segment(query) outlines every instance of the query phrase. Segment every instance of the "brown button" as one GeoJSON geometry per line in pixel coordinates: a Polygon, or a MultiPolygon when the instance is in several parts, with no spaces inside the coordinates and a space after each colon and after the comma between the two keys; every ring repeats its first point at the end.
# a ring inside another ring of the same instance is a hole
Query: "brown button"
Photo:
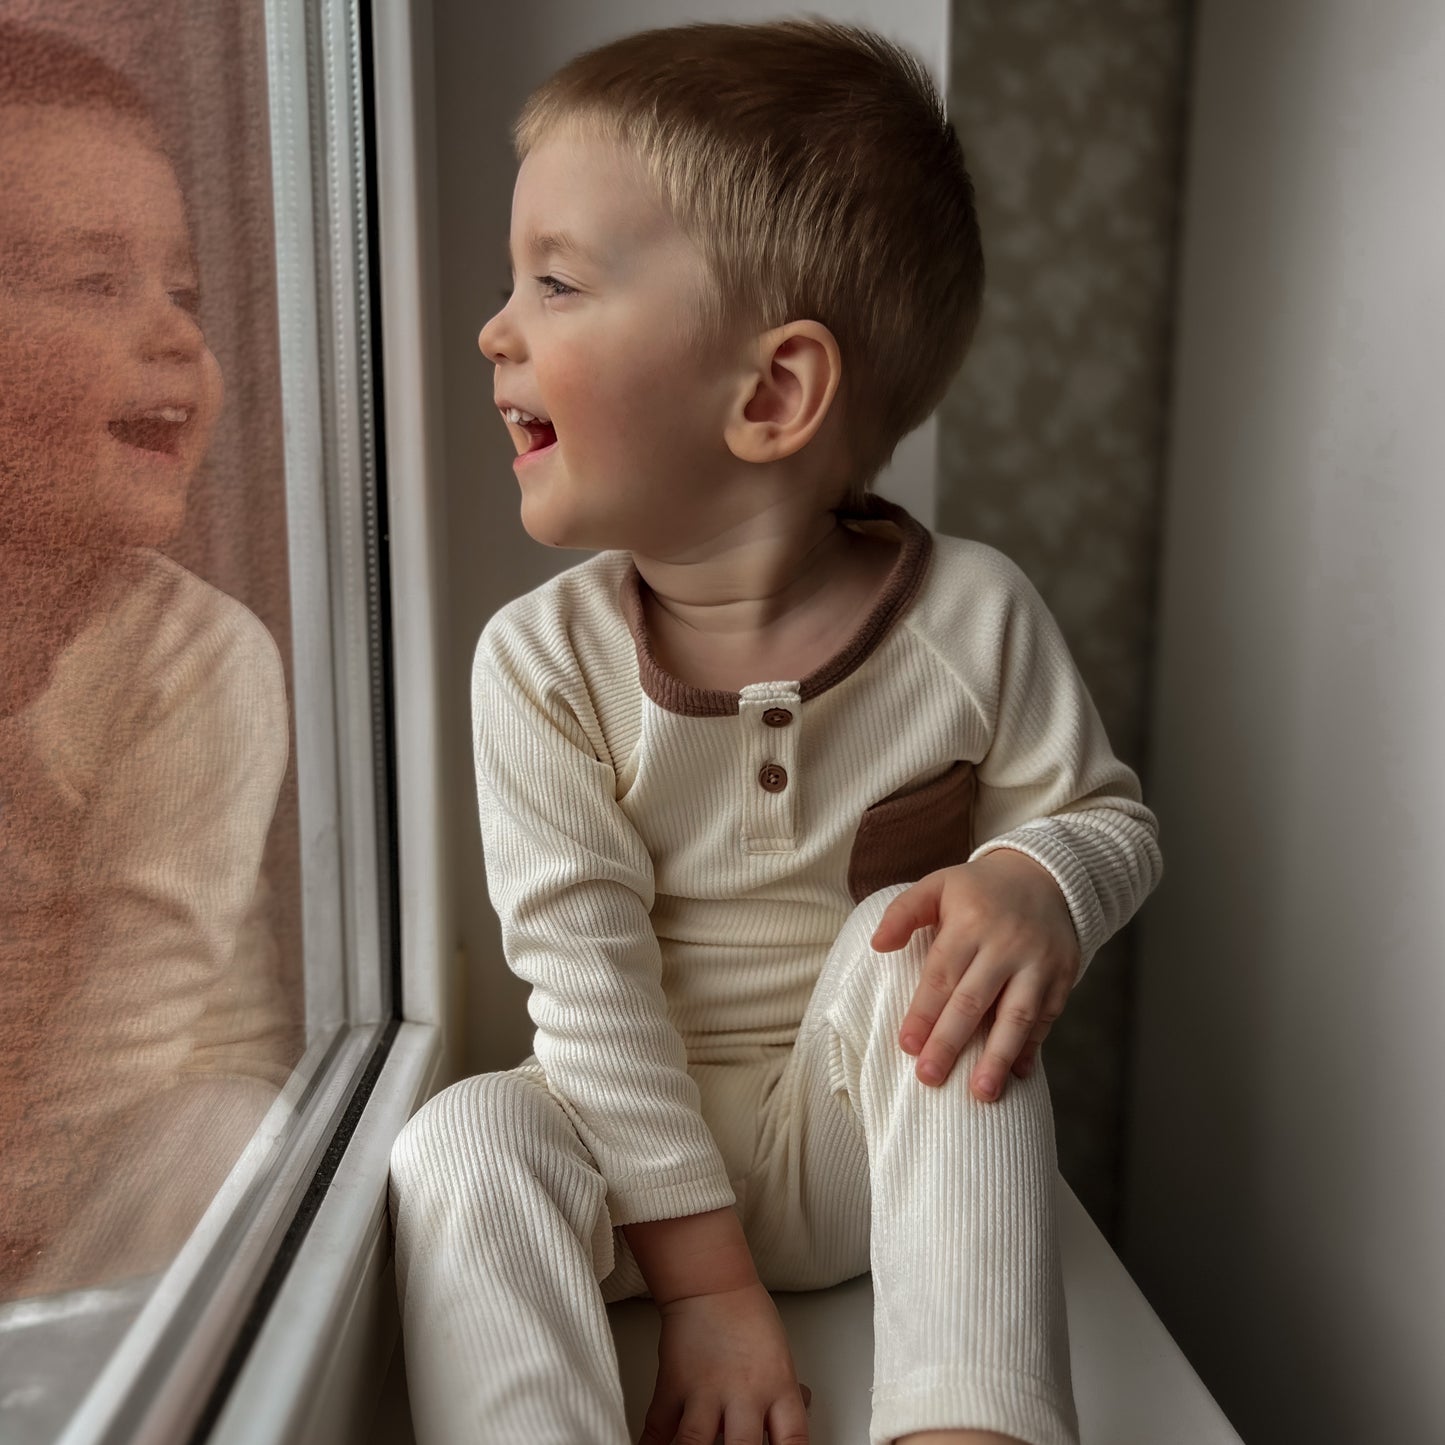
{"type": "Polygon", "coordinates": [[[764,711],[762,719],[767,726],[775,728],[787,727],[791,722],[794,715],[788,709],[774,707],[764,711]]]}
{"type": "Polygon", "coordinates": [[[788,777],[784,768],[774,763],[764,764],[758,775],[760,785],[765,790],[771,793],[781,792],[787,785],[788,777]]]}

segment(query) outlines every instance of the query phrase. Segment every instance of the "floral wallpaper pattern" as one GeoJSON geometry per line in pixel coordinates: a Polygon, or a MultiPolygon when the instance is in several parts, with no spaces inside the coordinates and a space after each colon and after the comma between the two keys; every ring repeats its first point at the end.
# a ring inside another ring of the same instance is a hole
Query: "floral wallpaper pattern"
{"type": "MultiPolygon", "coordinates": [[[[961,0],[953,6],[948,108],[976,186],[987,273],[982,319],[971,351],[939,413],[939,529],[997,545],[1027,572],[1058,619],[1118,755],[1139,773],[1149,801],[1146,719],[1160,518],[1178,211],[1183,188],[1183,137],[1191,11],[1189,0],[1010,0],[961,0]]],[[[1114,1238],[1130,1051],[1131,925],[1100,952],[1042,1049],[1054,1107],[1061,1171],[1107,1237],[1114,1238]]]]}

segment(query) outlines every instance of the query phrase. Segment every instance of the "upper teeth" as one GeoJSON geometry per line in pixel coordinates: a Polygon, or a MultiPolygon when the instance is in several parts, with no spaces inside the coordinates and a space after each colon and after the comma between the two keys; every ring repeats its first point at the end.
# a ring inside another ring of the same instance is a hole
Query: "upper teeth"
{"type": "Polygon", "coordinates": [[[148,410],[137,414],[137,419],[154,419],[174,423],[183,423],[188,420],[190,413],[189,408],[167,406],[148,410]]]}
{"type": "Polygon", "coordinates": [[[514,424],[524,424],[530,422],[541,422],[546,423],[547,419],[539,417],[515,407],[504,409],[504,416],[514,424]]]}

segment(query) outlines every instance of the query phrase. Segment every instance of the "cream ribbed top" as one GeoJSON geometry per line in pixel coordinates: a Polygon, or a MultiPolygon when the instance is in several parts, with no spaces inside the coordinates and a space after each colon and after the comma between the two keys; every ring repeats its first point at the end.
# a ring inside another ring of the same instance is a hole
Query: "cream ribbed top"
{"type": "Polygon", "coordinates": [[[647,645],[637,570],[627,552],[599,553],[501,609],[481,634],[472,671],[474,747],[489,887],[511,969],[530,984],[536,1055],[607,1181],[614,1224],[702,1212],[735,1200],[686,1066],[792,1043],[824,959],[858,898],[877,887],[1010,846],[1049,868],[1066,897],[1081,945],[1080,978],[1098,948],[1132,916],[1163,875],[1156,824],[1134,772],[1116,758],[1054,618],[1020,567],[987,543],[932,535],[901,509],[874,497],[854,525],[895,532],[904,544],[877,605],[849,644],[808,678],[755,683],[736,693],[695,689],[661,670],[647,645]]]}
{"type": "MultiPolygon", "coordinates": [[[[55,662],[48,687],[31,704],[0,722],[0,963],[6,986],[0,1009],[0,1136],[5,1142],[0,1201],[0,1294],[94,1284],[128,1266],[142,1271],[168,1259],[200,1212],[196,1189],[148,1179],[158,1218],[166,1196],[179,1201],[165,1252],[139,1259],[101,1235],[82,1238],[67,1232],[84,1213],[101,1220],[136,1205],[138,1184],[117,1171],[111,1153],[128,1140],[130,1156],[147,1162],[159,1127],[141,1128],[166,1098],[179,1118],[183,1102],[220,1076],[249,1080],[275,1094],[295,1057],[297,1027],[284,990],[259,869],[289,753],[283,662],[269,631],[247,608],[156,551],[135,548],[120,559],[103,604],[55,662]]],[[[213,1120],[193,1153],[238,1156],[252,1129],[213,1120]]]]}

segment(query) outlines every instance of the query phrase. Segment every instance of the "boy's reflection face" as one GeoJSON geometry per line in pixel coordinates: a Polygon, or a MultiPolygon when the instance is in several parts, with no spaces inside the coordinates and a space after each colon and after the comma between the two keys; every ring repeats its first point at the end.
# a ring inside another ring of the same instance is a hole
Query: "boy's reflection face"
{"type": "Polygon", "coordinates": [[[0,540],[46,546],[111,547],[160,544],[173,537],[181,524],[188,486],[208,445],[221,402],[220,370],[202,335],[197,316],[197,279],[182,197],[173,169],[143,125],[106,111],[43,106],[0,106],[0,409],[0,540]]]}

